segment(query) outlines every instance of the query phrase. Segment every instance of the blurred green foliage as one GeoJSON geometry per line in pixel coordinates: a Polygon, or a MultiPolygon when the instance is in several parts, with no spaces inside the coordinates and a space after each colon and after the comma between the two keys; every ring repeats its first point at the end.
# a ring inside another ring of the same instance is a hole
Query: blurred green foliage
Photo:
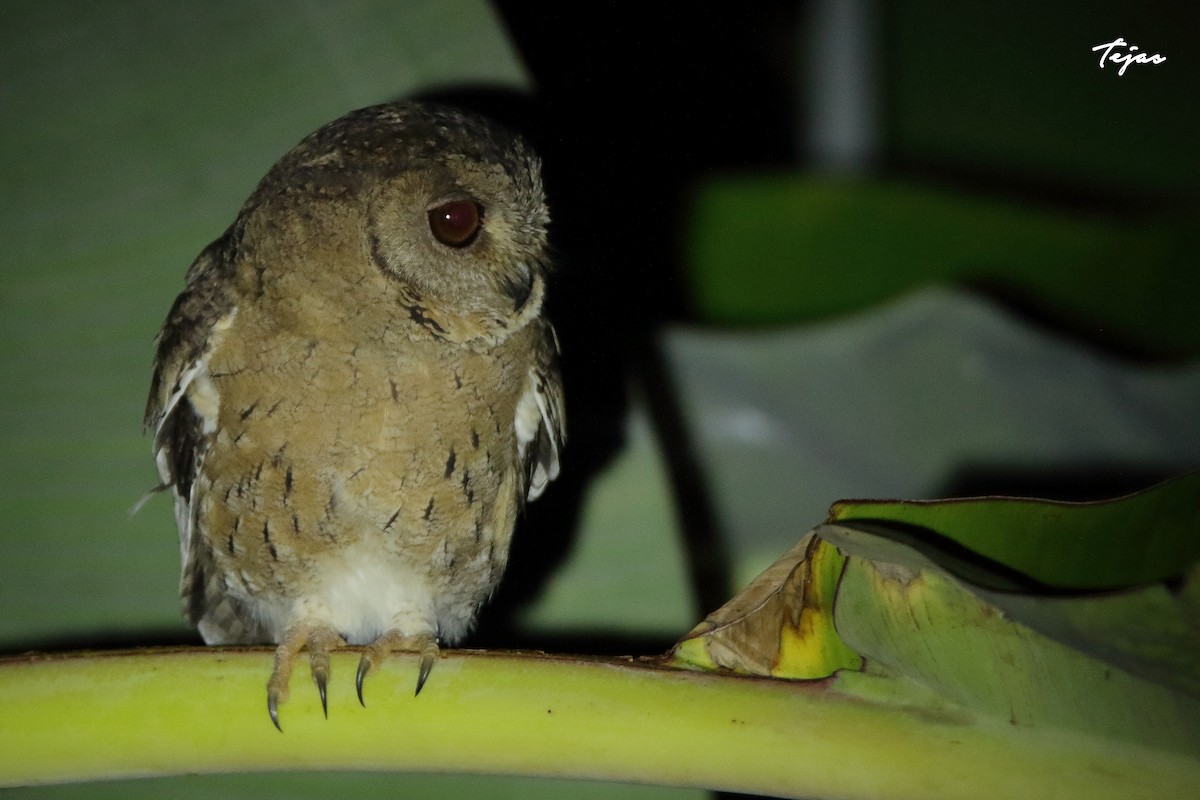
{"type": "Polygon", "coordinates": [[[903,182],[856,181],[782,176],[715,179],[701,188],[695,197],[687,243],[695,303],[706,317],[721,323],[756,324],[808,321],[857,310],[928,284],[969,284],[1000,294],[1064,325],[1123,347],[1179,355],[1200,353],[1200,330],[1195,311],[1200,285],[1193,259],[1198,243],[1193,220],[1169,214],[1146,221],[1096,216],[903,182]]]}

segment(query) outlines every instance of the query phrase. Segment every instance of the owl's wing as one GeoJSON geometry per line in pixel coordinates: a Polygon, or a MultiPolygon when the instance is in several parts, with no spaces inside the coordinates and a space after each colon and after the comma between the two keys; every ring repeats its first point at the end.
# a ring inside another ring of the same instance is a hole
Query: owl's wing
{"type": "Polygon", "coordinates": [[[236,313],[233,291],[233,259],[229,244],[229,234],[209,245],[188,269],[186,287],[174,303],[157,338],[155,365],[144,423],[154,431],[153,451],[163,488],[172,489],[180,541],[182,568],[181,592],[189,620],[196,623],[204,613],[205,567],[210,555],[201,551],[199,538],[193,535],[196,522],[196,479],[217,424],[218,401],[207,374],[208,361],[217,340],[228,327],[236,313]]]}
{"type": "Polygon", "coordinates": [[[517,405],[515,430],[517,436],[518,458],[523,470],[526,500],[533,500],[541,495],[549,482],[558,476],[560,469],[560,453],[566,442],[565,411],[559,361],[560,348],[556,333],[548,321],[540,321],[541,335],[535,348],[534,362],[528,373],[525,390],[517,405]]]}

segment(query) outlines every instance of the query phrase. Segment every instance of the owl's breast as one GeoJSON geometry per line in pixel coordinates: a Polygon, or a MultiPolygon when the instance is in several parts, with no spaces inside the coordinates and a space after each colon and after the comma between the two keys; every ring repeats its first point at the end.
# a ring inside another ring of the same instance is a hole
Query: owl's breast
{"type": "Polygon", "coordinates": [[[420,588],[446,636],[468,625],[476,607],[500,579],[519,502],[514,419],[526,369],[513,350],[501,346],[482,353],[447,344],[411,342],[395,347],[275,331],[230,337],[210,361],[209,378],[219,398],[218,427],[204,465],[199,528],[236,593],[275,604],[310,600],[317,587],[343,598],[354,596],[355,575],[365,576],[363,553],[372,553],[370,583],[393,581],[420,588]]]}

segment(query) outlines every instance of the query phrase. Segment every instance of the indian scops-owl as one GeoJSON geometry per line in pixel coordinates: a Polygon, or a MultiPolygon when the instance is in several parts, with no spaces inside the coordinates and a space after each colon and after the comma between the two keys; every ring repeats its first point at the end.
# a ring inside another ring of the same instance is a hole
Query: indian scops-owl
{"type": "Polygon", "coordinates": [[[446,107],[395,102],[354,111],[312,133],[269,169],[228,230],[198,256],[161,330],[147,412],[161,484],[173,490],[181,550],[183,611],[209,644],[278,643],[267,707],[276,726],[294,662],[306,649],[324,707],[330,650],[344,644],[365,645],[356,680],[361,701],[363,676],[393,649],[419,652],[418,693],[438,655],[438,644],[459,641],[502,576],[518,512],[557,475],[565,431],[556,334],[541,312],[548,269],[547,213],[537,157],[521,139],[490,121],[446,107]]]}

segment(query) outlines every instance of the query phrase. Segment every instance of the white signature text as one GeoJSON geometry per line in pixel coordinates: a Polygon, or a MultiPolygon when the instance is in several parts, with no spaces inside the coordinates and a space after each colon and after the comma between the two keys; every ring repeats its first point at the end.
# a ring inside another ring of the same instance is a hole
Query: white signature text
{"type": "Polygon", "coordinates": [[[1135,45],[1129,45],[1121,36],[1115,40],[1105,44],[1098,45],[1092,48],[1093,52],[1102,51],[1099,61],[1099,65],[1102,70],[1106,61],[1120,65],[1117,75],[1122,76],[1130,65],[1136,63],[1143,64],[1147,63],[1157,65],[1166,61],[1166,57],[1159,54],[1149,55],[1144,52],[1136,52],[1140,49],[1135,45]],[[1128,48],[1128,52],[1123,53],[1117,48],[1128,48]]]}

